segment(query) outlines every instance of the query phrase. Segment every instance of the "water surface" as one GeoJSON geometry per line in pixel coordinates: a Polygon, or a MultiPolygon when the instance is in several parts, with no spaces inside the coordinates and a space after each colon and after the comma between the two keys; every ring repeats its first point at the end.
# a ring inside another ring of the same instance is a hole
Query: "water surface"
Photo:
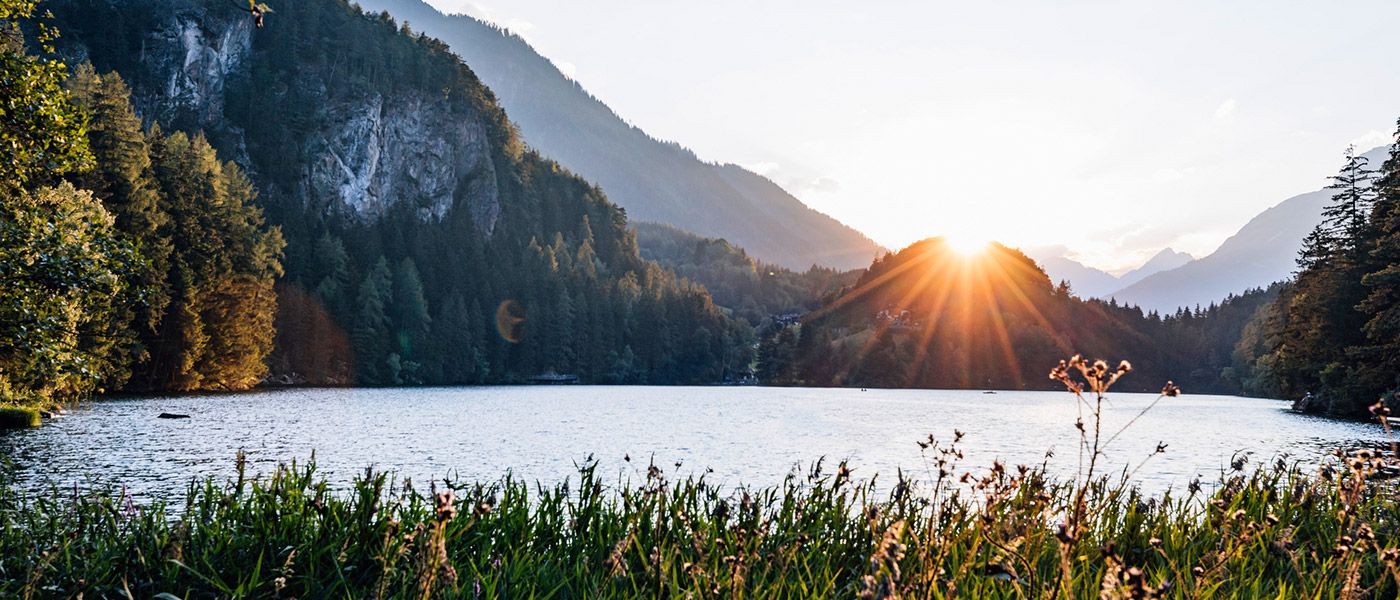
{"type": "MultiPolygon", "coordinates": [[[[178,496],[193,477],[232,475],[236,450],[244,449],[254,470],[265,473],[276,463],[315,456],[321,471],[341,486],[371,464],[423,482],[446,475],[469,480],[496,480],[508,472],[528,481],[561,482],[591,455],[599,461],[601,472],[636,478],[652,460],[670,476],[701,473],[726,484],[772,485],[818,458],[849,461],[857,478],[893,479],[897,467],[914,477],[927,478],[928,464],[916,443],[930,435],[949,441],[955,429],[965,432],[966,467],[987,467],[997,458],[1012,464],[1039,463],[1052,450],[1051,470],[1073,475],[1077,462],[1076,403],[1071,395],[1061,393],[720,387],[695,388],[574,386],[386,389],[292,389],[228,395],[115,399],[92,402],[35,430],[0,433],[0,453],[12,457],[26,486],[110,484],[127,486],[136,497],[178,496]],[[161,412],[190,414],[186,420],[156,419],[161,412]]],[[[1299,416],[1276,400],[1191,395],[1164,399],[1107,449],[1109,467],[1136,466],[1162,442],[1168,450],[1147,462],[1135,477],[1147,488],[1180,487],[1195,478],[1214,479],[1237,452],[1249,453],[1254,463],[1283,456],[1308,463],[1320,461],[1333,449],[1384,441],[1380,426],[1299,416]]],[[[1116,431],[1156,396],[1116,393],[1106,406],[1104,432],[1116,431]]]]}

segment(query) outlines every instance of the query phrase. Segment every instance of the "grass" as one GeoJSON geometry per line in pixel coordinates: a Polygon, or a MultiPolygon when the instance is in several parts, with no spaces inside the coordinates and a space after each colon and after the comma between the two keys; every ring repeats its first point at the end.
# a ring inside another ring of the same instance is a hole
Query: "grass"
{"type": "Polygon", "coordinates": [[[14,429],[31,428],[40,426],[42,421],[41,414],[36,408],[0,406],[0,429],[14,429]]]}
{"type": "MultiPolygon", "coordinates": [[[[972,470],[959,466],[961,437],[921,440],[932,479],[918,484],[899,475],[884,494],[871,482],[852,481],[844,464],[825,470],[821,462],[773,487],[727,490],[698,476],[672,481],[654,464],[640,483],[607,486],[588,463],[569,481],[546,487],[508,479],[488,484],[444,482],[424,490],[368,470],[347,491],[333,492],[312,464],[283,466],[262,477],[245,477],[242,458],[231,481],[192,483],[182,504],[141,507],[119,492],[56,491],[28,499],[0,481],[0,597],[273,598],[1070,598],[1232,597],[1391,598],[1400,590],[1399,510],[1393,486],[1373,478],[1383,459],[1373,452],[1345,455],[1317,474],[1282,463],[1250,469],[1240,462],[1214,485],[1149,496],[1139,493],[1126,472],[1112,478],[1094,474],[1095,458],[1117,433],[1099,432],[1096,419],[1084,422],[1080,475],[1064,481],[1047,475],[1045,464],[972,470]]],[[[1111,376],[1100,372],[1083,404],[1091,419],[1111,376]]]]}

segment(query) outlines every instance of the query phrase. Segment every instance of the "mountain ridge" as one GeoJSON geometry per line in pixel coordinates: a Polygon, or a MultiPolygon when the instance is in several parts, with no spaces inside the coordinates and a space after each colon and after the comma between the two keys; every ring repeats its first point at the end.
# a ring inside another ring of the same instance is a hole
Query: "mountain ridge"
{"type": "MultiPolygon", "coordinates": [[[[1321,211],[1330,199],[1333,191],[1324,188],[1292,196],[1258,214],[1209,254],[1176,268],[1156,273],[1112,293],[1111,297],[1120,302],[1164,313],[1218,302],[1231,295],[1255,288],[1264,288],[1275,282],[1291,278],[1295,270],[1297,253],[1304,239],[1321,220],[1321,211]]],[[[1389,149],[1383,146],[1364,152],[1373,168],[1382,163],[1389,149]]]]}
{"type": "Polygon", "coordinates": [[[514,34],[468,15],[446,15],[420,0],[360,0],[364,10],[389,13],[413,28],[445,41],[493,91],[529,144],[602,188],[611,201],[627,210],[632,219],[673,225],[703,236],[727,239],[763,260],[801,271],[814,264],[844,269],[863,267],[886,250],[860,232],[808,206],[769,179],[731,163],[706,163],[679,143],[660,140],[629,123],[514,34]]]}

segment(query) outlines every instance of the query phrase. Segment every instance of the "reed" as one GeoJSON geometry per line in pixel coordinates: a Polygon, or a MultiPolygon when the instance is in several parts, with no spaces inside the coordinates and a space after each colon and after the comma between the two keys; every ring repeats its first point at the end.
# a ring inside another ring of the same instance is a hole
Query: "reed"
{"type": "Polygon", "coordinates": [[[637,483],[605,484],[593,462],[579,466],[577,477],[548,487],[507,478],[491,483],[436,482],[427,490],[368,469],[346,491],[334,492],[312,464],[288,464],[258,477],[246,474],[239,456],[235,478],[191,484],[183,504],[139,506],[120,491],[57,490],[30,498],[0,480],[0,597],[266,598],[919,598],[1394,597],[1400,589],[1396,491],[1374,477],[1383,459],[1378,453],[1348,453],[1315,474],[1283,462],[1253,468],[1240,461],[1214,484],[1152,495],[1139,492],[1127,471],[1111,477],[1095,473],[1094,442],[1102,449],[1114,435],[1085,422],[1083,469],[1076,478],[1053,478],[1043,464],[969,469],[960,465],[962,434],[918,441],[930,465],[931,480],[917,483],[897,474],[891,486],[853,480],[844,464],[829,472],[821,461],[769,488],[735,488],[717,485],[701,475],[672,479],[656,464],[637,483]]]}

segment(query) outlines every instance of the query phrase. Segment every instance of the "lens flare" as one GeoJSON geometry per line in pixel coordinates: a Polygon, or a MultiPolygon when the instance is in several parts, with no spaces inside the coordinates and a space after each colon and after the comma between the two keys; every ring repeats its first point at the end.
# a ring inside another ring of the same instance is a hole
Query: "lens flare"
{"type": "Polygon", "coordinates": [[[523,330],[526,319],[523,307],[513,300],[507,299],[499,305],[495,315],[496,329],[501,338],[510,343],[519,343],[523,334],[523,330]]]}

